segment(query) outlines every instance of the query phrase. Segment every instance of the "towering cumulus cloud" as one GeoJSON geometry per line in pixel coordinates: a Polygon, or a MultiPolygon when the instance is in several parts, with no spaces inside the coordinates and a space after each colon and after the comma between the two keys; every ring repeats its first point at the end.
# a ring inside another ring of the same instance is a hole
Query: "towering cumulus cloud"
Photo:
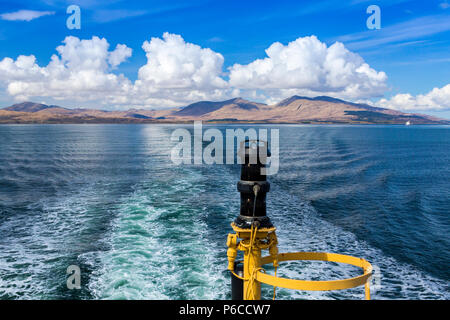
{"type": "Polygon", "coordinates": [[[277,41],[266,50],[267,57],[263,59],[258,59],[247,65],[236,64],[230,68],[230,85],[245,89],[264,89],[272,95],[283,96],[290,94],[328,94],[345,98],[357,99],[382,96],[386,89],[387,75],[383,72],[378,72],[373,69],[358,55],[347,50],[342,43],[337,42],[328,47],[314,36],[299,38],[285,46],[277,41]]]}
{"type": "Polygon", "coordinates": [[[145,41],[142,46],[147,55],[147,63],[139,69],[138,75],[138,79],[135,84],[135,88],[141,97],[147,99],[149,104],[158,104],[159,101],[165,101],[175,103],[188,103],[196,100],[209,99],[222,99],[227,97],[231,93],[228,89],[228,84],[221,76],[223,68],[224,59],[222,55],[213,51],[208,48],[203,48],[194,44],[185,42],[181,36],[164,32],[163,38],[152,38],[151,41],[145,41]]]}
{"type": "Polygon", "coordinates": [[[7,92],[20,100],[24,100],[34,97],[51,97],[58,100],[66,99],[76,101],[99,101],[103,99],[114,102],[118,94],[126,94],[131,91],[131,82],[123,76],[113,74],[109,70],[117,66],[131,56],[132,50],[124,45],[118,45],[115,50],[109,51],[109,45],[106,40],[95,37],[89,40],[81,40],[75,37],[66,37],[62,45],[56,48],[59,55],[53,55],[49,64],[45,67],[40,67],[36,62],[35,56],[20,56],[15,60],[7,57],[0,61],[0,80],[7,83],[7,92]]]}

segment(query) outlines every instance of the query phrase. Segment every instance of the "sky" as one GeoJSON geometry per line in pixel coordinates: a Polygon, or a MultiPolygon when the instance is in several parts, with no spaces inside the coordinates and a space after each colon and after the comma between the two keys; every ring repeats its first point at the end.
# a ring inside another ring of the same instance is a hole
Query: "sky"
{"type": "Polygon", "coordinates": [[[31,101],[70,107],[84,107],[111,110],[134,108],[154,109],[185,105],[202,100],[223,100],[240,97],[259,102],[275,103],[293,95],[314,96],[326,95],[406,112],[423,113],[450,119],[450,0],[410,1],[401,0],[381,1],[354,0],[350,1],[289,1],[242,0],[238,1],[175,0],[137,1],[58,0],[26,1],[0,1],[0,108],[19,102],[31,101]],[[68,29],[67,20],[73,18],[73,11],[66,12],[72,4],[80,8],[80,29],[68,29]],[[380,20],[373,20],[373,11],[366,12],[371,5],[379,6],[380,20]],[[373,28],[373,23],[379,21],[379,28],[373,28]]]}

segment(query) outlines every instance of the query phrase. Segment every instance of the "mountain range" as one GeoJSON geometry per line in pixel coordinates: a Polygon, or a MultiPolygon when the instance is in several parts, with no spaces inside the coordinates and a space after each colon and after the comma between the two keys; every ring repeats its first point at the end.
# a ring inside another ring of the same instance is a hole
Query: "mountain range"
{"type": "Polygon", "coordinates": [[[375,107],[365,104],[354,103],[326,96],[313,97],[293,96],[273,105],[254,102],[239,98],[219,102],[205,101],[196,102],[185,107],[159,110],[145,110],[131,109],[124,111],[110,111],[79,108],[71,109],[53,105],[48,105],[31,102],[24,102],[0,109],[0,124],[11,123],[185,123],[200,120],[205,122],[254,123],[288,123],[321,124],[404,124],[408,121],[412,124],[450,124],[450,121],[426,115],[405,113],[389,109],[375,107]]]}

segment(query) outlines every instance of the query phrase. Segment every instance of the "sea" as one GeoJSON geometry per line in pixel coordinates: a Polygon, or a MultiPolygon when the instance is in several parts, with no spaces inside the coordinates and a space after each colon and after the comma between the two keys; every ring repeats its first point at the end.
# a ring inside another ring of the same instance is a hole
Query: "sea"
{"type": "MultiPolygon", "coordinates": [[[[230,276],[227,271],[226,238],[232,230],[230,224],[239,214],[240,198],[236,185],[240,177],[240,164],[177,164],[172,161],[171,152],[177,143],[170,138],[176,129],[183,128],[193,133],[193,125],[157,124],[76,124],[70,125],[0,125],[0,299],[231,299],[230,276]],[[69,266],[80,268],[80,289],[68,289],[69,266]]],[[[450,126],[400,125],[271,125],[209,124],[202,129],[216,129],[225,134],[227,129],[266,129],[279,131],[279,171],[268,177],[272,187],[267,196],[267,214],[277,228],[280,252],[321,251],[353,255],[367,260],[375,267],[371,283],[372,299],[450,299],[450,126]]],[[[348,278],[361,274],[361,269],[343,264],[324,262],[293,261],[281,263],[277,276],[307,280],[331,280],[348,278]]],[[[312,292],[276,288],[276,299],[364,299],[364,287],[338,291],[312,292]]],[[[262,299],[272,299],[273,288],[263,284],[262,299]]],[[[266,265],[266,272],[273,273],[273,267],[266,265]]]]}

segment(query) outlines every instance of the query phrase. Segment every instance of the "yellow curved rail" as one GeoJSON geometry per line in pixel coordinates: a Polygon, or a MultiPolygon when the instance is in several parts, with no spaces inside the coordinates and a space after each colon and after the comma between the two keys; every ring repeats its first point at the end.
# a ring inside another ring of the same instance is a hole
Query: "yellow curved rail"
{"type": "MultiPolygon", "coordinates": [[[[321,281],[299,280],[283,278],[270,275],[260,271],[256,272],[256,280],[263,283],[276,287],[280,287],[297,290],[318,291],[339,290],[353,288],[365,284],[365,297],[368,301],[370,297],[369,279],[372,273],[372,267],[370,263],[364,259],[341,254],[318,252],[296,252],[294,253],[284,253],[278,254],[278,261],[306,260],[327,261],[347,264],[356,266],[363,269],[363,274],[359,276],[347,279],[326,281],[321,281]]],[[[260,259],[262,265],[270,263],[274,260],[272,256],[267,256],[260,259]]]]}

